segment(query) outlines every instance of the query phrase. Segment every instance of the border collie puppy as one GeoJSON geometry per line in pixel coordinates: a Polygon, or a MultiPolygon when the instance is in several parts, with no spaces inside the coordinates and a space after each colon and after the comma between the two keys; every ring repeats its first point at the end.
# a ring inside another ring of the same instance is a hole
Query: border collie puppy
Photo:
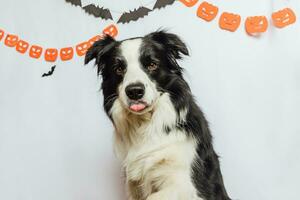
{"type": "Polygon", "coordinates": [[[117,41],[108,35],[96,42],[88,51],[85,58],[85,65],[94,59],[98,70],[98,74],[102,76],[102,87],[104,98],[104,109],[114,125],[115,132],[114,137],[115,152],[121,160],[125,174],[129,200],[230,200],[224,186],[217,156],[213,148],[211,134],[206,120],[202,112],[196,104],[190,89],[182,74],[182,69],[176,61],[184,55],[188,55],[188,50],[186,46],[178,36],[164,31],[157,31],[143,37],[133,38],[121,41],[117,41]]]}

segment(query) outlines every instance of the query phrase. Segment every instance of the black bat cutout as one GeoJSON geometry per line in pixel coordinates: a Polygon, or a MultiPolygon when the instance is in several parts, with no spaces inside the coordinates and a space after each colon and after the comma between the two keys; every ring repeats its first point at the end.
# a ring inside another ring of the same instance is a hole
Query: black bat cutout
{"type": "Polygon", "coordinates": [[[148,13],[152,11],[151,9],[144,7],[139,7],[139,8],[132,10],[134,11],[125,12],[122,14],[117,23],[129,23],[131,21],[135,21],[139,19],[139,18],[143,18],[143,17],[148,15],[148,13]]]}
{"type": "Polygon", "coordinates": [[[92,15],[98,18],[99,17],[106,20],[109,19],[113,19],[110,11],[108,10],[110,9],[105,9],[102,7],[95,6],[94,4],[89,4],[89,5],[82,7],[87,13],[92,15]]]}
{"type": "Polygon", "coordinates": [[[166,5],[171,5],[176,1],[174,0],[157,0],[153,8],[154,9],[158,9],[168,6],[166,5]]]}
{"type": "Polygon", "coordinates": [[[51,76],[53,73],[56,67],[56,65],[55,65],[53,66],[52,66],[50,71],[48,73],[44,73],[42,76],[42,77],[51,76]]]}
{"type": "Polygon", "coordinates": [[[67,2],[73,4],[71,5],[80,6],[81,8],[82,5],[81,0],[64,0],[67,2]]]}

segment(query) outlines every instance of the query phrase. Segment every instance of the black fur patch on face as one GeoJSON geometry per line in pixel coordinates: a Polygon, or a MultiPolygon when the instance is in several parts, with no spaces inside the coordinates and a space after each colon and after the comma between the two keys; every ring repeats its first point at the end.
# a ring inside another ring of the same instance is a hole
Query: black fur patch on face
{"type": "Polygon", "coordinates": [[[126,69],[126,62],[120,53],[119,47],[121,42],[115,41],[111,36],[107,36],[102,39],[94,43],[94,44],[88,51],[85,58],[85,65],[89,62],[94,59],[96,59],[95,63],[97,67],[98,75],[102,75],[102,83],[101,88],[103,92],[104,100],[103,104],[106,112],[108,114],[115,100],[119,96],[117,88],[122,81],[123,77],[122,73],[117,72],[118,68],[121,68],[125,73],[126,69]]]}
{"type": "Polygon", "coordinates": [[[185,81],[182,76],[182,69],[177,62],[177,60],[182,58],[182,55],[189,55],[188,50],[186,46],[179,37],[173,34],[167,33],[164,31],[158,31],[145,36],[143,39],[143,48],[142,48],[140,60],[143,65],[146,66],[152,61],[157,63],[158,67],[154,72],[148,73],[150,77],[156,83],[158,91],[169,93],[172,101],[178,111],[184,108],[185,99],[183,102],[182,98],[187,96],[183,96],[186,91],[190,92],[189,87],[185,81]],[[183,90],[179,88],[185,89],[183,90]]]}

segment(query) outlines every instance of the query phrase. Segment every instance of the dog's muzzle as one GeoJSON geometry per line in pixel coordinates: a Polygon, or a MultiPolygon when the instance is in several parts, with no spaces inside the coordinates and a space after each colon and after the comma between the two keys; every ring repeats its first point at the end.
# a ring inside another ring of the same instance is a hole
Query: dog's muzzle
{"type": "Polygon", "coordinates": [[[144,97],[145,93],[145,88],[144,84],[140,83],[129,84],[125,89],[125,92],[129,100],[129,109],[135,112],[139,112],[144,110],[147,106],[147,103],[141,99],[144,97]]]}

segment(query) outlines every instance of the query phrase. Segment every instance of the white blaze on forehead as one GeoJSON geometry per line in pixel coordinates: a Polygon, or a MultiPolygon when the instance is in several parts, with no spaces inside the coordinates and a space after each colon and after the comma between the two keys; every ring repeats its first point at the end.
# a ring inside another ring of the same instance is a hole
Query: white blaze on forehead
{"type": "Polygon", "coordinates": [[[124,77],[123,84],[126,85],[137,82],[144,82],[145,84],[145,78],[147,78],[147,74],[142,70],[140,61],[139,60],[141,47],[142,45],[142,39],[140,38],[135,38],[137,39],[133,39],[127,40],[121,43],[120,49],[121,51],[121,55],[125,58],[127,66],[126,72],[124,77]]]}
{"type": "Polygon", "coordinates": [[[121,53],[125,58],[127,61],[128,62],[138,61],[136,60],[139,58],[141,45],[142,45],[142,40],[141,38],[137,38],[135,39],[131,39],[123,41],[120,46],[121,52],[121,53]]]}

